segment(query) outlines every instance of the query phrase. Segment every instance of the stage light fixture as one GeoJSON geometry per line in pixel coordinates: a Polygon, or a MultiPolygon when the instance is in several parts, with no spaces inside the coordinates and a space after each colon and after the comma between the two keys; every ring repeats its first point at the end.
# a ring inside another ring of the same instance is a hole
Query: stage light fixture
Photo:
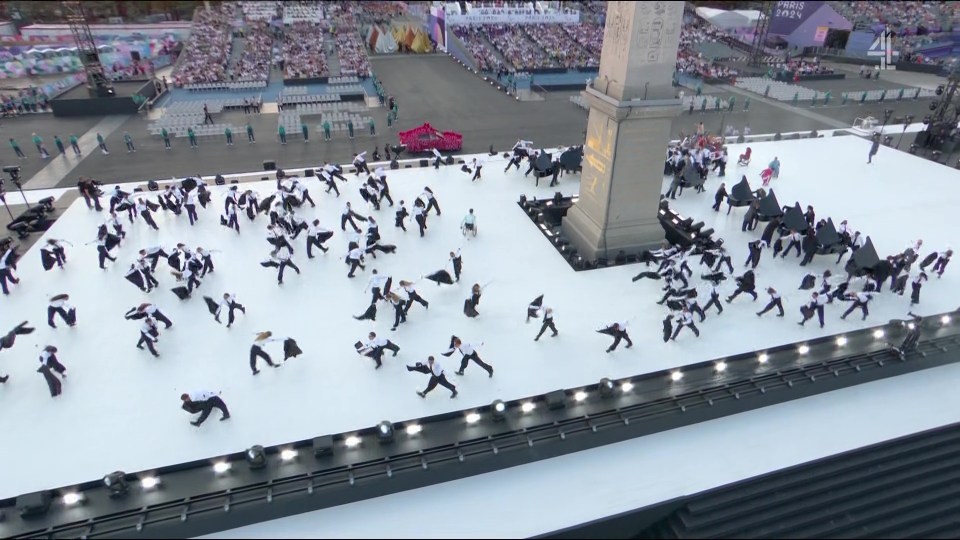
{"type": "Polygon", "coordinates": [[[726,362],[722,361],[720,361],[715,364],[715,369],[718,373],[722,373],[725,372],[728,366],[727,366],[726,362]]]}
{"type": "Polygon", "coordinates": [[[120,497],[126,495],[129,489],[129,485],[125,477],[125,473],[121,471],[116,471],[106,475],[103,479],[104,485],[108,488],[111,497],[120,497]]]}
{"type": "Polygon", "coordinates": [[[471,413],[468,413],[465,417],[466,422],[469,424],[473,424],[477,423],[481,419],[481,415],[475,412],[471,413]]]}
{"type": "Polygon", "coordinates": [[[761,353],[758,357],[758,362],[761,364],[765,364],[769,361],[769,356],[765,353],[761,353]]]}
{"type": "Polygon", "coordinates": [[[673,371],[670,376],[671,380],[675,382],[680,382],[678,381],[682,380],[683,376],[682,372],[678,370],[679,371],[673,371]]]}
{"type": "Polygon", "coordinates": [[[392,423],[388,421],[383,421],[378,424],[377,432],[379,441],[382,444],[384,444],[392,442],[394,437],[394,428],[392,423]]]}
{"type": "Polygon", "coordinates": [[[298,452],[293,449],[285,449],[281,451],[280,456],[282,461],[290,461],[294,459],[298,456],[298,452]]]}
{"type": "Polygon", "coordinates": [[[882,329],[878,329],[873,332],[873,337],[877,339],[880,339],[884,337],[884,332],[882,329]]]}
{"type": "Polygon", "coordinates": [[[419,424],[413,424],[406,426],[405,430],[408,436],[414,436],[422,432],[422,426],[419,424]]]}
{"type": "Polygon", "coordinates": [[[945,90],[945,86],[941,84],[936,87],[935,93],[938,97],[939,96],[943,94],[945,90]]]}
{"type": "Polygon", "coordinates": [[[836,345],[842,347],[846,345],[848,341],[846,337],[845,336],[841,336],[836,339],[836,345]]]}
{"type": "Polygon", "coordinates": [[[349,448],[354,448],[360,445],[361,441],[360,437],[354,436],[349,436],[344,439],[345,445],[349,448]]]}
{"type": "Polygon", "coordinates": [[[621,390],[624,392],[629,392],[633,390],[634,386],[635,385],[631,382],[628,381],[621,384],[621,390]]]}
{"type": "Polygon", "coordinates": [[[599,390],[601,397],[606,398],[610,397],[614,394],[615,386],[613,382],[608,378],[602,378],[599,384],[599,390]]]}
{"type": "Polygon", "coordinates": [[[317,437],[312,440],[312,445],[314,456],[317,458],[328,455],[332,455],[334,446],[333,437],[332,435],[324,435],[326,436],[317,437]]]}
{"type": "Polygon", "coordinates": [[[501,421],[505,419],[506,404],[502,400],[498,399],[491,403],[490,407],[492,416],[495,421],[501,421]]]}
{"type": "Polygon", "coordinates": [[[933,111],[937,109],[939,105],[939,103],[937,102],[931,102],[928,106],[929,110],[933,111]]]}
{"type": "Polygon", "coordinates": [[[155,476],[147,476],[140,479],[142,489],[147,490],[155,488],[160,485],[160,479],[155,476]]]}
{"type": "Polygon", "coordinates": [[[534,410],[536,405],[532,402],[528,401],[529,402],[524,402],[521,406],[521,411],[524,413],[528,413],[534,410]]]}
{"type": "Polygon", "coordinates": [[[575,392],[574,397],[575,401],[580,402],[584,401],[587,397],[587,393],[582,390],[575,392]]]}
{"type": "Polygon", "coordinates": [[[808,353],[810,348],[806,345],[801,345],[798,349],[799,354],[804,355],[808,353]]]}
{"type": "Polygon", "coordinates": [[[951,317],[948,315],[943,315],[940,320],[942,324],[949,324],[951,321],[951,317]]]}
{"type": "Polygon", "coordinates": [[[224,461],[214,463],[213,468],[214,472],[218,474],[223,474],[227,472],[231,469],[231,463],[224,461]]]}
{"type": "Polygon", "coordinates": [[[259,445],[254,445],[246,450],[245,454],[245,458],[249,465],[249,468],[255,470],[264,468],[266,465],[266,455],[263,446],[259,445]]]}
{"type": "Polygon", "coordinates": [[[65,505],[70,506],[75,505],[83,501],[83,494],[76,492],[70,492],[63,495],[62,500],[65,505]]]}

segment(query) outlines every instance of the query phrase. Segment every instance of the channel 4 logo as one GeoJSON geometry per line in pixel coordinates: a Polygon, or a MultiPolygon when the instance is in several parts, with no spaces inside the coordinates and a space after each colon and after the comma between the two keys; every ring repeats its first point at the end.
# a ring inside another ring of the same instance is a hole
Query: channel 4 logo
{"type": "Polygon", "coordinates": [[[887,27],[884,29],[871,45],[867,52],[868,57],[880,57],[880,70],[892,71],[896,69],[896,60],[899,56],[899,52],[894,50],[893,38],[896,34],[887,27]]]}

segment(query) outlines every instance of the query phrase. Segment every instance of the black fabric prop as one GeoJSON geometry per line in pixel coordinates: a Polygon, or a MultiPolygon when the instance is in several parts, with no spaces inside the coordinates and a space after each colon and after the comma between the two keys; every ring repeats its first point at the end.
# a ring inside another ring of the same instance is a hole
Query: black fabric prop
{"type": "Polygon", "coordinates": [[[597,330],[598,333],[607,334],[605,335],[615,336],[617,335],[617,331],[614,326],[608,326],[608,327],[601,329],[597,330]]]}
{"type": "Polygon", "coordinates": [[[814,288],[816,280],[815,276],[811,274],[806,274],[803,278],[798,290],[809,290],[814,288]]]}
{"type": "Polygon", "coordinates": [[[783,212],[772,188],[769,193],[764,198],[759,201],[758,218],[761,221],[766,221],[783,216],[783,212]]]}
{"type": "Polygon", "coordinates": [[[27,335],[32,333],[36,329],[27,326],[29,322],[25,321],[19,325],[2,337],[0,337],[0,350],[7,348],[7,349],[12,348],[18,335],[27,335]]]}
{"type": "Polygon", "coordinates": [[[76,308],[71,308],[67,313],[67,315],[65,319],[68,325],[72,325],[76,324],[76,308]]]}
{"type": "Polygon", "coordinates": [[[259,212],[265,213],[269,211],[273,202],[275,195],[271,195],[266,198],[262,201],[260,201],[259,208],[259,212]]]}
{"type": "Polygon", "coordinates": [[[193,178],[185,178],[181,183],[181,187],[185,190],[183,191],[189,192],[194,189],[198,187],[197,181],[193,178]]]}
{"type": "Polygon", "coordinates": [[[583,146],[577,146],[569,149],[562,153],[560,157],[560,164],[564,170],[576,171],[581,169],[583,153],[583,146]]]}
{"type": "Polygon", "coordinates": [[[177,287],[170,290],[181,300],[185,300],[189,298],[190,294],[187,287],[180,286],[182,287],[177,287]]]}
{"type": "Polygon", "coordinates": [[[920,265],[920,269],[924,269],[931,264],[936,261],[938,257],[938,253],[934,252],[929,255],[923,259],[920,265]]]}
{"type": "Polygon", "coordinates": [[[177,271],[181,271],[181,261],[179,253],[174,253],[167,258],[168,265],[172,268],[177,271]]]}
{"type": "Polygon", "coordinates": [[[539,295],[528,305],[527,312],[527,316],[531,318],[538,318],[538,310],[542,307],[544,295],[539,295]]]}
{"type": "Polygon", "coordinates": [[[120,237],[113,234],[107,233],[105,240],[105,248],[110,251],[120,244],[120,237]]]}
{"type": "Polygon", "coordinates": [[[135,271],[125,276],[124,279],[141,289],[145,288],[145,284],[141,272],[135,271]]]}
{"type": "Polygon", "coordinates": [[[45,271],[51,270],[56,264],[57,259],[51,252],[44,250],[40,250],[42,265],[45,271]]]}
{"type": "Polygon", "coordinates": [[[299,347],[296,341],[291,338],[289,338],[284,341],[284,360],[301,355],[303,352],[299,347]]]}
{"type": "Polygon", "coordinates": [[[464,307],[463,309],[464,313],[467,317],[474,318],[478,316],[479,314],[475,308],[475,306],[470,298],[464,299],[464,307]]]}
{"type": "Polygon", "coordinates": [[[445,284],[452,285],[454,282],[449,273],[445,270],[440,270],[425,276],[425,279],[436,282],[438,284],[445,284]]]}
{"type": "Polygon", "coordinates": [[[260,263],[261,266],[266,268],[268,267],[279,268],[279,263],[275,261],[271,260],[267,260],[269,261],[264,261],[260,263]]]}
{"type": "Polygon", "coordinates": [[[216,316],[219,309],[219,304],[211,298],[207,296],[204,296],[203,299],[212,315],[216,316]]]}
{"type": "Polygon", "coordinates": [[[68,295],[66,294],[59,294],[50,298],[50,302],[64,300],[68,299],[68,295]]]}

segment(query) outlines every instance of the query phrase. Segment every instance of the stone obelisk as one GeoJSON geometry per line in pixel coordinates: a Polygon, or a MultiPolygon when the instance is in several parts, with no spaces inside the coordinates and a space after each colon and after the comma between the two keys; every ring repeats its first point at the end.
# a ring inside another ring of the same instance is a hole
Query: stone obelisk
{"type": "Polygon", "coordinates": [[[582,94],[590,106],[581,177],[579,200],[568,212],[562,223],[564,235],[586,260],[615,256],[619,250],[634,252],[658,243],[664,238],[664,232],[657,219],[659,197],[662,190],[663,166],[673,118],[681,112],[681,103],[675,96],[672,81],[676,63],[684,3],[680,1],[643,2],[609,1],[607,11],[599,74],[582,94]]]}

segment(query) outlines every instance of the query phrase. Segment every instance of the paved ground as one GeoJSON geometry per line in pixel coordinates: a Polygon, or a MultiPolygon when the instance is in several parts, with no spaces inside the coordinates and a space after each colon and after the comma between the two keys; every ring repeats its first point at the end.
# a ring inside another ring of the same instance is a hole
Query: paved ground
{"type": "MultiPolygon", "coordinates": [[[[497,150],[510,147],[520,136],[545,147],[581,143],[588,114],[568,101],[576,92],[545,93],[543,101],[519,102],[487,84],[445,55],[413,56],[401,55],[372,57],[373,67],[390,95],[396,96],[400,105],[400,119],[391,131],[386,128],[386,109],[372,109],[378,133],[374,138],[358,128],[354,141],[335,133],[333,142],[325,142],[313,130],[319,117],[307,117],[312,136],[306,144],[298,134],[282,147],[276,138],[277,114],[245,115],[240,111],[217,115],[217,121],[235,124],[235,145],[228,148],[222,135],[200,139],[200,148],[191,150],[185,139],[174,139],[173,149],[165,152],[161,139],[147,135],[148,120],[142,116],[109,118],[54,119],[51,115],[33,115],[3,121],[0,126],[3,137],[15,137],[29,157],[18,161],[6,143],[0,149],[0,162],[20,164],[24,180],[35,179],[34,186],[73,186],[78,176],[91,176],[106,182],[142,181],[191,174],[234,173],[260,169],[264,160],[275,160],[281,168],[319,164],[323,161],[350,162],[353,153],[399,142],[396,131],[408,129],[427,121],[439,129],[459,131],[464,135],[464,152],[485,152],[492,144],[497,150]],[[52,135],[58,134],[65,140],[71,132],[80,136],[95,127],[104,132],[111,154],[106,156],[96,150],[92,135],[80,140],[85,152],[81,158],[57,156],[41,161],[29,140],[34,130],[42,135],[53,153],[52,135]],[[125,130],[134,135],[137,153],[128,154],[123,147],[122,134],[125,130]],[[241,128],[249,121],[255,132],[257,144],[248,144],[241,128]]],[[[918,119],[929,113],[928,100],[842,105],[838,96],[829,106],[792,105],[765,99],[727,86],[704,87],[704,93],[724,97],[736,96],[735,112],[681,114],[673,123],[672,136],[691,132],[701,120],[710,131],[720,131],[730,123],[741,132],[747,123],[754,134],[849,127],[857,117],[873,116],[881,119],[884,109],[893,109],[896,118],[910,113],[918,119]],[[750,98],[750,111],[742,111],[746,97],[750,98]]],[[[844,83],[855,89],[895,86],[893,82],[860,80],[855,74],[844,83]]],[[[898,82],[905,82],[905,74],[897,73],[898,82]]]]}

